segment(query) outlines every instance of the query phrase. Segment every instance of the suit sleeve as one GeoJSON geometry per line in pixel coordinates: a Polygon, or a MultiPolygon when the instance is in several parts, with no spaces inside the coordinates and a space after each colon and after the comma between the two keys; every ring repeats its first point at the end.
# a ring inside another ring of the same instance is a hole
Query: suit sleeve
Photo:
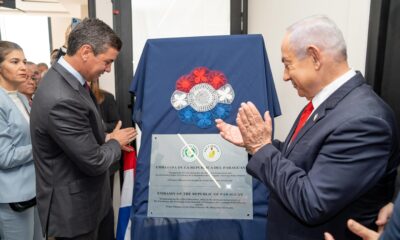
{"type": "MultiPolygon", "coordinates": [[[[289,211],[308,224],[318,224],[323,223],[368,190],[384,175],[388,161],[391,156],[392,146],[392,134],[394,134],[388,124],[382,119],[370,117],[360,117],[339,125],[326,139],[316,158],[308,160],[314,162],[312,168],[307,172],[282,156],[281,152],[271,144],[266,145],[255,154],[248,163],[247,170],[250,174],[263,182],[274,192],[289,211]]],[[[307,157],[307,149],[304,149],[304,157],[307,157]]]]}
{"type": "Polygon", "coordinates": [[[11,130],[11,126],[13,126],[8,123],[8,119],[3,109],[0,109],[0,169],[7,169],[17,167],[29,162],[33,161],[32,150],[32,145],[28,144],[24,146],[17,146],[13,137],[12,131],[18,131],[18,129],[11,130]]]}
{"type": "Polygon", "coordinates": [[[70,160],[74,162],[78,167],[82,171],[88,175],[93,176],[102,174],[108,170],[109,166],[120,158],[121,152],[119,144],[116,140],[111,140],[101,145],[97,142],[90,122],[89,115],[93,113],[83,104],[73,100],[64,100],[56,104],[51,110],[48,117],[48,121],[49,125],[48,130],[51,136],[63,150],[70,160]]]}

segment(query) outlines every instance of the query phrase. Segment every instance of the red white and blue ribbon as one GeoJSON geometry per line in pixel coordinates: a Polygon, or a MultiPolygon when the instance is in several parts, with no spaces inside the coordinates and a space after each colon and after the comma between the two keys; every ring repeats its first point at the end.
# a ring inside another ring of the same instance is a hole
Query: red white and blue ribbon
{"type": "Polygon", "coordinates": [[[235,98],[235,94],[233,88],[228,82],[226,77],[223,72],[209,69],[205,67],[197,67],[189,74],[181,76],[176,82],[176,88],[171,97],[171,104],[178,112],[179,118],[183,123],[195,125],[200,128],[208,128],[212,126],[216,118],[224,119],[229,116],[231,109],[231,104],[235,98]]]}

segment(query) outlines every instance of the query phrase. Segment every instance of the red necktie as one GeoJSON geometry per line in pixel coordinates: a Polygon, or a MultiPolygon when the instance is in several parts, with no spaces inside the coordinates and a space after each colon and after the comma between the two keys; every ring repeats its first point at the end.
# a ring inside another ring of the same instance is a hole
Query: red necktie
{"type": "Polygon", "coordinates": [[[292,136],[291,141],[293,141],[294,140],[301,129],[305,124],[307,120],[312,112],[314,108],[312,104],[312,101],[310,101],[305,108],[302,113],[300,117],[300,119],[296,128],[292,136]]]}

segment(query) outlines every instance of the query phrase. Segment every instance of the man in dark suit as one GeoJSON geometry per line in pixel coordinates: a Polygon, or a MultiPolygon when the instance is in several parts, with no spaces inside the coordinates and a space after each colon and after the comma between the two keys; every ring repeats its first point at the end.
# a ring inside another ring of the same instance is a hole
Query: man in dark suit
{"type": "Polygon", "coordinates": [[[95,99],[86,82],[97,78],[102,74],[109,71],[121,48],[122,42],[109,26],[97,19],[87,19],[82,22],[71,32],[68,42],[68,52],[55,63],[47,73],[36,93],[31,115],[31,132],[34,158],[36,170],[37,204],[42,225],[48,236],[58,239],[113,239],[113,215],[111,203],[108,168],[113,163],[119,160],[122,149],[136,137],[136,131],[132,128],[121,129],[121,122],[117,125],[113,132],[106,136],[102,122],[95,99]]]}
{"type": "Polygon", "coordinates": [[[392,198],[394,181],[398,162],[398,136],[392,111],[373,91],[366,83],[362,75],[349,68],[347,61],[346,46],[341,32],[331,20],[323,16],[314,16],[300,21],[289,27],[282,43],[282,61],[285,67],[283,79],[287,81],[291,81],[299,96],[307,98],[310,102],[296,121],[285,141],[272,140],[272,121],[267,111],[264,115],[265,121],[252,103],[242,103],[237,119],[238,128],[217,119],[217,125],[223,137],[234,144],[245,147],[252,156],[247,166],[247,172],[267,185],[271,192],[269,200],[267,234],[269,240],[322,239],[325,231],[331,232],[338,239],[359,239],[346,228],[347,219],[352,218],[371,228],[376,230],[375,220],[379,210],[383,206],[392,198]]]}

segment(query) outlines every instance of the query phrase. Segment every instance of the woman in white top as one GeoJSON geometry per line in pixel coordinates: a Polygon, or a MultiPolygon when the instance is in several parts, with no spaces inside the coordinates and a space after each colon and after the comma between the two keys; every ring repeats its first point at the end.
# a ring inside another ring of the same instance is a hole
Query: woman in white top
{"type": "MultiPolygon", "coordinates": [[[[0,41],[0,239],[3,240],[29,240],[34,239],[35,209],[35,173],[33,160],[29,126],[29,116],[30,108],[27,100],[25,96],[17,92],[18,86],[26,81],[26,60],[22,48],[18,45],[14,43],[6,41],[0,41]]],[[[40,239],[40,235],[36,239],[40,239]]]]}

